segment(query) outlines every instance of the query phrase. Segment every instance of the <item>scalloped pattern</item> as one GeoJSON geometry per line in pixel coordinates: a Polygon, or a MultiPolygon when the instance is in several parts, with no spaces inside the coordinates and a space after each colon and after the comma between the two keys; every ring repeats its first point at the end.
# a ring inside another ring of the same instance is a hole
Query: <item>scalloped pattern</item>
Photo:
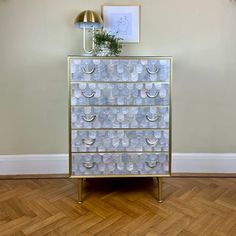
{"type": "Polygon", "coordinates": [[[168,174],[169,166],[168,167],[169,162],[167,154],[159,153],[154,154],[140,153],[135,154],[131,153],[118,153],[114,154],[108,153],[104,154],[100,153],[94,154],[73,154],[73,164],[72,162],[73,167],[72,174],[75,175],[110,175],[110,174],[114,175],[131,174],[168,174]]]}
{"type": "Polygon", "coordinates": [[[78,84],[71,84],[71,105],[133,105],[169,105],[169,84],[151,83],[150,82],[146,83],[91,83],[81,82],[78,84]],[[150,96],[156,96],[154,97],[147,97],[150,96]]]}
{"type": "Polygon", "coordinates": [[[169,161],[168,157],[169,147],[169,125],[170,81],[170,60],[126,60],[90,59],[85,59],[75,59],[71,60],[70,68],[71,94],[71,125],[72,129],[71,136],[72,175],[77,176],[120,175],[163,175],[168,174],[169,168],[169,161]]]}
{"type": "Polygon", "coordinates": [[[132,151],[132,152],[153,151],[168,151],[169,131],[167,130],[105,130],[82,130],[78,131],[73,129],[72,134],[73,141],[72,142],[72,152],[100,152],[119,151],[123,151],[127,152],[132,151]]]}
{"type": "Polygon", "coordinates": [[[169,107],[149,107],[151,106],[143,107],[108,107],[95,107],[89,106],[87,107],[72,107],[72,128],[75,129],[80,128],[84,129],[113,128],[169,128],[169,107]],[[93,118],[94,120],[89,122],[88,120],[93,118]],[[149,121],[153,119],[155,121],[149,121]]]}
{"type": "Polygon", "coordinates": [[[73,59],[70,66],[71,73],[71,77],[72,81],[125,81],[143,81],[148,82],[152,81],[169,82],[170,74],[170,62],[167,60],[105,60],[99,60],[89,59],[85,60],[73,59]],[[158,73],[150,74],[147,72],[154,72],[158,69],[158,73]],[[93,72],[92,74],[87,74],[93,72]]]}

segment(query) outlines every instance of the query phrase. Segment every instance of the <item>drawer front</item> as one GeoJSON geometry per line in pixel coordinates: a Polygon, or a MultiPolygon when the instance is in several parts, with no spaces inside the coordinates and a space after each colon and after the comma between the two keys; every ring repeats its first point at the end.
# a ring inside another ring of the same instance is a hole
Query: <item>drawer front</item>
{"type": "Polygon", "coordinates": [[[169,75],[170,67],[170,60],[165,59],[161,60],[118,60],[102,59],[104,60],[96,59],[89,59],[85,60],[73,59],[70,64],[71,78],[72,81],[134,81],[146,81],[144,82],[153,81],[164,81],[168,82],[170,79],[170,73],[169,75]]]}
{"type": "Polygon", "coordinates": [[[88,107],[72,107],[72,115],[71,119],[72,129],[84,129],[115,128],[169,128],[169,107],[144,106],[146,107],[129,107],[125,106],[119,107],[88,107]]]}
{"type": "Polygon", "coordinates": [[[169,130],[82,130],[78,131],[76,130],[72,130],[72,152],[99,152],[120,151],[136,151],[140,152],[145,151],[168,151],[169,135],[169,130]]]}
{"type": "Polygon", "coordinates": [[[73,83],[71,86],[71,105],[169,105],[169,84],[161,83],[123,83],[88,83],[82,82],[80,83],[73,83]]]}
{"type": "Polygon", "coordinates": [[[122,153],[116,154],[107,153],[103,154],[100,153],[96,154],[72,154],[72,176],[82,176],[105,175],[137,175],[141,174],[150,175],[154,175],[158,174],[163,175],[167,175],[169,171],[169,163],[168,154],[164,153],[157,153],[153,154],[143,153],[144,154],[139,153],[135,154],[131,153],[123,154],[122,153]]]}

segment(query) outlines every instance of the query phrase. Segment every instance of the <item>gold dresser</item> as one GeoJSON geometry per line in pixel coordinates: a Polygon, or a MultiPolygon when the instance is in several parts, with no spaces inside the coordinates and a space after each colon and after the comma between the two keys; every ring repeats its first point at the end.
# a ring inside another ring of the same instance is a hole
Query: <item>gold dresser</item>
{"type": "Polygon", "coordinates": [[[91,57],[69,56],[68,61],[69,91],[69,155],[70,177],[74,178],[78,178],[78,200],[82,203],[83,180],[87,178],[132,177],[153,177],[158,182],[158,201],[162,202],[162,177],[170,176],[171,172],[171,88],[172,66],[172,57],[91,57]]]}

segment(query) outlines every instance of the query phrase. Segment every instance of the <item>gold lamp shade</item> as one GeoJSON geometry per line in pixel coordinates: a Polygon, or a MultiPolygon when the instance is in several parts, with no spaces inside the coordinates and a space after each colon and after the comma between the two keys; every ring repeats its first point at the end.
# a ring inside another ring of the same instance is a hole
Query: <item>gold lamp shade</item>
{"type": "Polygon", "coordinates": [[[103,24],[103,22],[100,16],[95,12],[90,10],[86,10],[86,11],[81,12],[76,18],[74,23],[77,28],[87,29],[90,28],[98,29],[102,28],[103,24]]]}

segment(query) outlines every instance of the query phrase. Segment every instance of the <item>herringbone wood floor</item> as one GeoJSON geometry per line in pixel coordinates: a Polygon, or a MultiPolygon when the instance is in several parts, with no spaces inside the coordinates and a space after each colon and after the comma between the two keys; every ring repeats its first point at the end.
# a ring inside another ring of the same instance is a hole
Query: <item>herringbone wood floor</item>
{"type": "Polygon", "coordinates": [[[147,178],[141,179],[137,178],[133,179],[92,179],[86,181],[86,198],[83,205],[76,203],[76,180],[64,179],[40,179],[18,180],[0,180],[0,235],[68,235],[79,235],[84,236],[99,235],[103,236],[110,235],[120,236],[131,235],[139,235],[154,236],[158,235],[183,236],[205,235],[218,236],[236,236],[236,179],[230,178],[164,178],[163,193],[165,201],[158,204],[154,198],[156,189],[151,179],[147,178]]]}

